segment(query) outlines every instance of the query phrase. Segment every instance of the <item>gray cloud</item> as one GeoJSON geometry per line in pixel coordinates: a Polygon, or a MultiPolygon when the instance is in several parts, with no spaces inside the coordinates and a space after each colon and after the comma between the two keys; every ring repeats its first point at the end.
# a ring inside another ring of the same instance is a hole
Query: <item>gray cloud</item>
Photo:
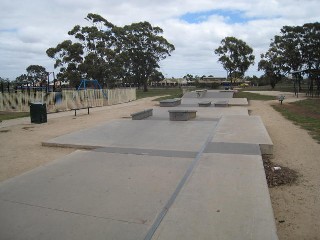
{"type": "MultiPolygon", "coordinates": [[[[217,61],[217,57],[213,54],[214,49],[219,46],[221,39],[227,36],[234,36],[240,38],[253,47],[258,62],[260,54],[267,50],[271,39],[274,35],[279,33],[281,27],[285,25],[300,25],[307,22],[314,22],[318,20],[318,11],[320,4],[319,0],[242,0],[238,1],[224,0],[141,0],[76,0],[35,0],[31,1],[17,0],[2,0],[0,11],[1,16],[0,25],[0,77],[14,79],[25,71],[26,67],[32,64],[43,65],[49,71],[53,71],[53,61],[46,56],[45,50],[68,38],[67,32],[76,24],[84,25],[88,23],[84,19],[89,12],[98,13],[110,21],[118,25],[128,24],[139,21],[148,21],[152,24],[163,28],[165,37],[176,46],[176,51],[167,59],[161,62],[162,71],[169,77],[173,76],[178,77],[188,73],[203,75],[225,76],[225,72],[217,61]],[[181,18],[185,13],[210,12],[212,10],[214,14],[205,17],[203,22],[196,23],[189,23],[181,18]],[[241,14],[241,18],[249,18],[243,22],[233,23],[227,16],[219,15],[216,10],[235,11],[241,14]]],[[[257,74],[257,67],[255,66],[248,71],[248,75],[257,74]]]]}

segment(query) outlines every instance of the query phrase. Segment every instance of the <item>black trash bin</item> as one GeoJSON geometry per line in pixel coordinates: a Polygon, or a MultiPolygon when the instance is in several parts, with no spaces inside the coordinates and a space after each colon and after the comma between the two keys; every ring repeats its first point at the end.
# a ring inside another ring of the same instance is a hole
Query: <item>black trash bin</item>
{"type": "Polygon", "coordinates": [[[47,115],[46,104],[44,103],[37,102],[35,103],[31,103],[30,106],[30,113],[31,123],[46,123],[47,121],[47,115]]]}

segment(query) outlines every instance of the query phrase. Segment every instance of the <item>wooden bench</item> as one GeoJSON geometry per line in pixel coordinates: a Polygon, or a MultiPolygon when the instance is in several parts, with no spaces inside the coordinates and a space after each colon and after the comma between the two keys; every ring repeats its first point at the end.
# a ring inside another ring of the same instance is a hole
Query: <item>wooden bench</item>
{"type": "Polygon", "coordinates": [[[160,103],[160,107],[172,107],[177,106],[181,104],[181,99],[175,98],[177,99],[171,99],[161,100],[160,103]]]}
{"type": "Polygon", "coordinates": [[[88,115],[90,113],[89,109],[93,107],[89,106],[90,107],[75,108],[70,109],[75,111],[75,117],[77,113],[77,110],[86,109],[87,109],[88,115]]]}
{"type": "Polygon", "coordinates": [[[207,107],[211,106],[211,101],[206,101],[204,102],[200,102],[198,103],[199,107],[207,107]]]}
{"type": "Polygon", "coordinates": [[[171,110],[167,111],[169,112],[170,121],[187,121],[196,117],[196,110],[171,110]]]}
{"type": "Polygon", "coordinates": [[[147,109],[145,110],[131,114],[132,120],[140,120],[148,117],[153,115],[153,109],[147,109]]]}

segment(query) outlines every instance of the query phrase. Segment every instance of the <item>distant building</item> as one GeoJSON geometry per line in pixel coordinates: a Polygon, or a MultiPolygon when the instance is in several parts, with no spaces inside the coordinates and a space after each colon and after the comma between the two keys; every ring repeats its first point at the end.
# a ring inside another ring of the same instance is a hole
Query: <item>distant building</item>
{"type": "Polygon", "coordinates": [[[204,77],[198,81],[201,83],[219,83],[221,84],[226,81],[226,78],[224,77],[204,77]]]}
{"type": "Polygon", "coordinates": [[[188,81],[186,79],[180,78],[165,78],[165,79],[157,83],[152,84],[155,86],[173,86],[171,87],[178,86],[184,86],[188,85],[188,81]]]}

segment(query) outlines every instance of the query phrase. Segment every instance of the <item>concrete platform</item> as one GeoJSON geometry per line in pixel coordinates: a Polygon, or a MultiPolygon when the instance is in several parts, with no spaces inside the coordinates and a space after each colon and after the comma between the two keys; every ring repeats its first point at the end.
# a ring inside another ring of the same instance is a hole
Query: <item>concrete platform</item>
{"type": "Polygon", "coordinates": [[[184,94],[183,99],[188,98],[196,98],[200,99],[211,98],[232,98],[233,96],[233,92],[222,92],[218,90],[208,90],[205,92],[201,92],[200,96],[199,98],[199,94],[196,91],[188,92],[184,94]]]}
{"type": "Polygon", "coordinates": [[[197,106],[202,102],[211,102],[211,106],[208,106],[214,108],[214,103],[222,101],[228,101],[229,106],[248,106],[248,102],[246,98],[182,98],[181,106],[197,106]]]}
{"type": "Polygon", "coordinates": [[[262,154],[271,155],[273,154],[273,143],[260,117],[258,116],[240,116],[242,115],[234,116],[223,116],[220,120],[218,125],[214,136],[212,142],[234,143],[238,143],[259,144],[260,148],[262,154]]]}
{"type": "Polygon", "coordinates": [[[226,154],[203,154],[198,165],[178,196],[176,200],[159,226],[152,239],[157,240],[161,240],[182,239],[186,240],[203,239],[212,239],[227,240],[231,239],[262,240],[277,240],[276,228],[267,186],[261,157],[257,155],[237,155],[237,156],[226,154]]]}
{"type": "Polygon", "coordinates": [[[6,181],[0,184],[0,239],[8,239],[12,240],[21,239],[29,240],[38,239],[68,239],[72,240],[91,239],[143,239],[153,220],[173,191],[186,170],[192,159],[124,154],[116,154],[101,152],[92,152],[78,151],[72,154],[19,176],[6,181]]]}
{"type": "Polygon", "coordinates": [[[228,100],[228,104],[231,106],[247,106],[249,105],[248,102],[247,98],[232,98],[228,100]]]}
{"type": "Polygon", "coordinates": [[[92,128],[68,134],[41,143],[46,146],[72,147],[79,148],[92,149],[102,147],[124,148],[131,149],[149,149],[173,151],[197,152],[205,142],[208,134],[214,131],[217,121],[193,121],[181,122],[169,121],[169,115],[168,117],[168,121],[156,120],[141,120],[137,121],[127,120],[119,120],[111,122],[92,128]]]}
{"type": "Polygon", "coordinates": [[[179,110],[176,109],[172,110],[168,110],[169,114],[169,117],[170,121],[186,121],[197,118],[196,117],[196,110],[179,110]]]}
{"type": "Polygon", "coordinates": [[[190,106],[186,106],[180,105],[180,106],[168,108],[158,108],[154,109],[153,114],[153,116],[145,120],[167,120],[169,119],[169,115],[168,110],[174,110],[172,109],[183,110],[196,110],[197,112],[197,117],[191,121],[218,121],[222,116],[229,115],[240,115],[249,116],[247,108],[243,107],[233,107],[225,108],[199,107],[194,105],[190,106]]]}

